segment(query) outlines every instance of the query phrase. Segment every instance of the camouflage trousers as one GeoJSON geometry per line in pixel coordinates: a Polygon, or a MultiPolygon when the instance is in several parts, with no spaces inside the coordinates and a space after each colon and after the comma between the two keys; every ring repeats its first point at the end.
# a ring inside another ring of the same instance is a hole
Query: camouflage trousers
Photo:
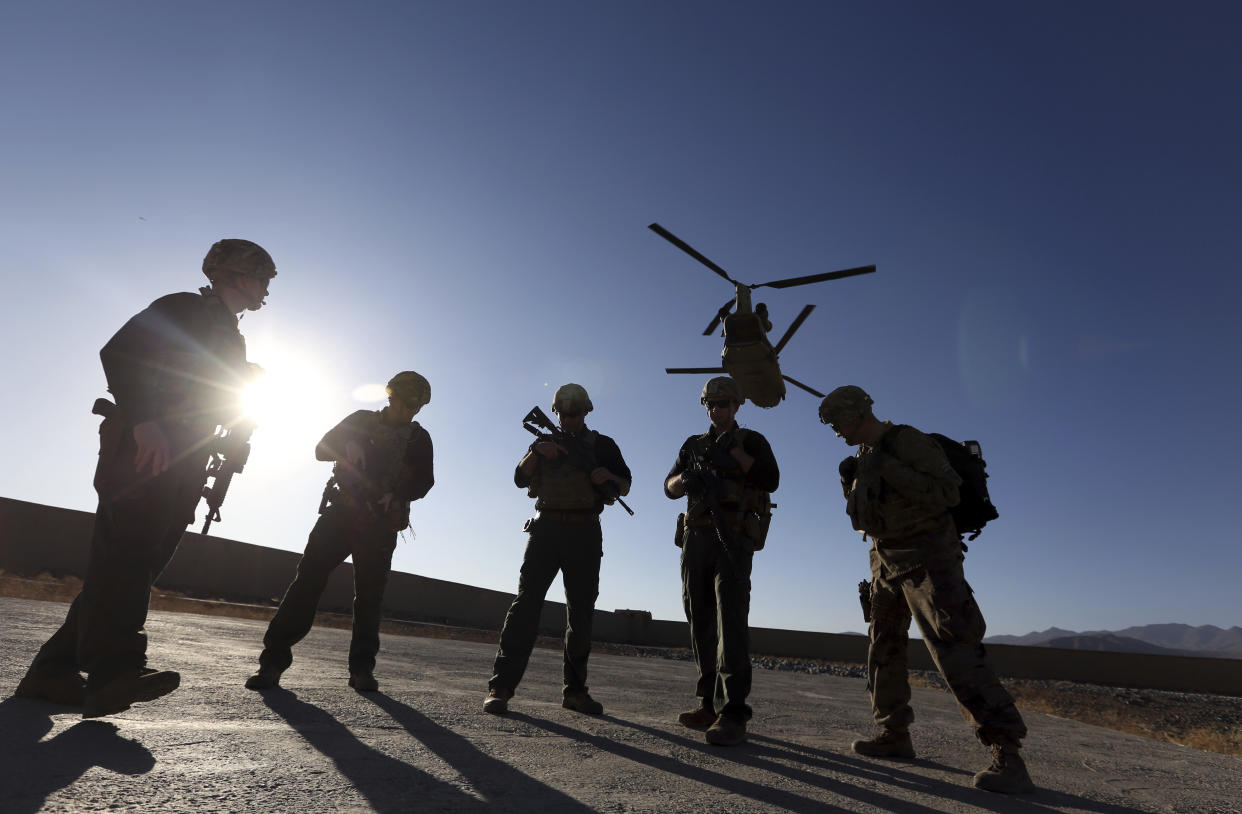
{"type": "Polygon", "coordinates": [[[1008,742],[1018,744],[1028,731],[1010,695],[999,682],[988,662],[982,640],[987,626],[964,575],[961,560],[935,562],[896,577],[885,577],[873,550],[872,613],[868,659],[868,685],[876,724],[900,732],[907,731],[914,718],[907,672],[908,633],[912,617],[916,621],[933,660],[958,703],[965,719],[973,724],[977,738],[986,745],[1008,742]]]}

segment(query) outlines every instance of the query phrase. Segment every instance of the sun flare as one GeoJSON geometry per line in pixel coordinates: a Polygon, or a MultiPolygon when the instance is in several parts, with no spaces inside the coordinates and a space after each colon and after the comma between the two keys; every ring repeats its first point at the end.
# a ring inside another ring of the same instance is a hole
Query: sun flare
{"type": "Polygon", "coordinates": [[[345,395],[339,385],[326,377],[315,360],[294,352],[273,352],[268,348],[263,357],[264,373],[242,390],[240,401],[245,417],[255,422],[264,447],[278,451],[281,457],[289,454],[298,460],[304,460],[324,433],[340,420],[340,405],[345,395]]]}

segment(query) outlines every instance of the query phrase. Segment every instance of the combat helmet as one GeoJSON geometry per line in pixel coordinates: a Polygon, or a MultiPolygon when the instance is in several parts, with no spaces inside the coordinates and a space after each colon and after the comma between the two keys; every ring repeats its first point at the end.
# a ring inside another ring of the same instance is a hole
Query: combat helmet
{"type": "Polygon", "coordinates": [[[822,401],[819,407],[819,416],[822,424],[829,424],[841,420],[870,414],[873,400],[862,388],[854,385],[846,385],[837,388],[830,392],[822,401]]]}
{"type": "Polygon", "coordinates": [[[213,284],[220,273],[238,273],[268,281],[277,274],[274,262],[266,250],[252,241],[241,239],[223,239],[213,244],[203,260],[202,271],[213,284]]]}
{"type": "Polygon", "coordinates": [[[386,385],[386,391],[389,396],[395,396],[419,410],[431,401],[431,390],[430,385],[426,378],[414,371],[404,371],[395,375],[386,385]]]}
{"type": "Polygon", "coordinates": [[[559,387],[555,392],[552,404],[553,413],[559,413],[559,404],[565,400],[581,407],[584,414],[593,411],[593,405],[585,388],[577,383],[568,383],[559,387]]]}
{"type": "Polygon", "coordinates": [[[704,404],[711,398],[727,398],[739,404],[743,404],[746,400],[735,380],[728,376],[718,376],[708,380],[702,389],[700,402],[704,404]]]}

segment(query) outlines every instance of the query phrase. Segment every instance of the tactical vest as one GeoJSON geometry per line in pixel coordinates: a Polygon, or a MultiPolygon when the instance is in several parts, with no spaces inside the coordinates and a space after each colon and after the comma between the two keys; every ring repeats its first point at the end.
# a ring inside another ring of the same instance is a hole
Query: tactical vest
{"type": "MultiPolygon", "coordinates": [[[[737,508],[747,509],[769,494],[745,485],[745,475],[737,465],[730,460],[731,465],[727,467],[715,467],[720,479],[720,492],[717,499],[730,510],[737,508]]],[[[699,454],[706,454],[715,441],[706,434],[695,439],[699,454]]],[[[739,445],[744,447],[747,438],[751,431],[740,427],[733,431],[734,437],[739,445]]]]}
{"type": "MultiPolygon", "coordinates": [[[[772,506],[769,493],[748,485],[739,465],[725,468],[717,468],[719,487],[718,499],[727,516],[731,518],[733,525],[745,532],[757,551],[764,546],[772,506]]],[[[714,441],[706,434],[696,439],[697,452],[705,454],[714,441]]],[[[750,430],[740,427],[733,431],[737,443],[743,447],[750,430]]],[[[707,518],[706,524],[710,524],[710,517],[704,513],[698,516],[702,525],[702,518],[707,518]]]]}
{"type": "Polygon", "coordinates": [[[529,496],[536,497],[536,510],[573,511],[593,511],[599,508],[601,499],[589,475],[597,466],[595,449],[598,433],[592,430],[584,430],[566,444],[570,454],[558,456],[554,461],[540,457],[528,491],[529,496]]]}
{"type": "MultiPolygon", "coordinates": [[[[951,525],[949,509],[945,507],[940,509],[907,497],[881,479],[877,478],[873,500],[865,505],[855,504],[856,513],[850,516],[856,529],[879,541],[908,539],[939,531],[951,525]]],[[[907,430],[910,425],[893,425],[882,434],[873,447],[859,449],[859,473],[869,470],[871,456],[880,453],[893,455],[892,443],[897,433],[907,430]]]]}
{"type": "MultiPolygon", "coordinates": [[[[338,490],[329,498],[333,504],[342,503],[357,508],[372,505],[386,494],[392,492],[405,467],[405,454],[414,431],[421,428],[417,422],[410,422],[394,427],[381,422],[379,411],[369,415],[359,428],[367,434],[364,446],[366,471],[360,471],[340,460],[334,466],[332,482],[338,490]]],[[[397,532],[409,525],[410,502],[393,500],[383,520],[397,532]]]]}

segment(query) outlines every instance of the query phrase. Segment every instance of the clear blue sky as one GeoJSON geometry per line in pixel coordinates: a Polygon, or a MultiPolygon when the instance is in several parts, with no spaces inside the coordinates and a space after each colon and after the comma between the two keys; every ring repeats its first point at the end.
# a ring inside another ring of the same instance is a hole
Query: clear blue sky
{"type": "MultiPolygon", "coordinates": [[[[213,531],[248,542],[301,551],[330,469],[312,458],[318,436],[360,403],[350,393],[412,367],[431,379],[434,399],[419,417],[437,442],[437,487],[414,509],[414,537],[399,544],[395,569],[507,591],[515,589],[531,503],[510,476],[529,439],[518,420],[566,380],[585,384],[597,406],[588,423],[617,439],[634,472],[633,518],[608,510],[599,607],[650,609],[658,618],[681,619],[674,515],[660,485],[682,439],[707,427],[697,396],[704,377],[665,376],[663,367],[714,364],[721,341],[699,335],[730,287],[644,228],[658,220],[741,279],[758,282],[875,262],[878,274],[766,294],[778,335],[806,302],[820,306],[781,356],[786,372],[821,389],[854,382],[871,391],[879,416],[983,442],[1001,516],[971,548],[966,570],[994,633],[1115,628],[1148,623],[1239,625],[1241,445],[1235,419],[1242,243],[1242,5],[1232,2],[831,2],[264,3],[6,2],[0,10],[0,251],[5,295],[0,495],[91,511],[97,420],[88,411],[105,386],[96,351],[128,317],[162,294],[198,287],[203,253],[219,237],[248,237],[269,248],[279,268],[267,308],[243,319],[252,359],[267,367],[283,405],[254,435],[254,452],[213,531]]],[[[862,630],[853,586],[866,575],[865,545],[847,523],[834,470],[848,449],[817,422],[815,399],[795,389],[777,409],[742,408],[740,421],[770,438],[784,473],[770,541],[755,563],[752,625],[832,631],[862,630]]]]}

